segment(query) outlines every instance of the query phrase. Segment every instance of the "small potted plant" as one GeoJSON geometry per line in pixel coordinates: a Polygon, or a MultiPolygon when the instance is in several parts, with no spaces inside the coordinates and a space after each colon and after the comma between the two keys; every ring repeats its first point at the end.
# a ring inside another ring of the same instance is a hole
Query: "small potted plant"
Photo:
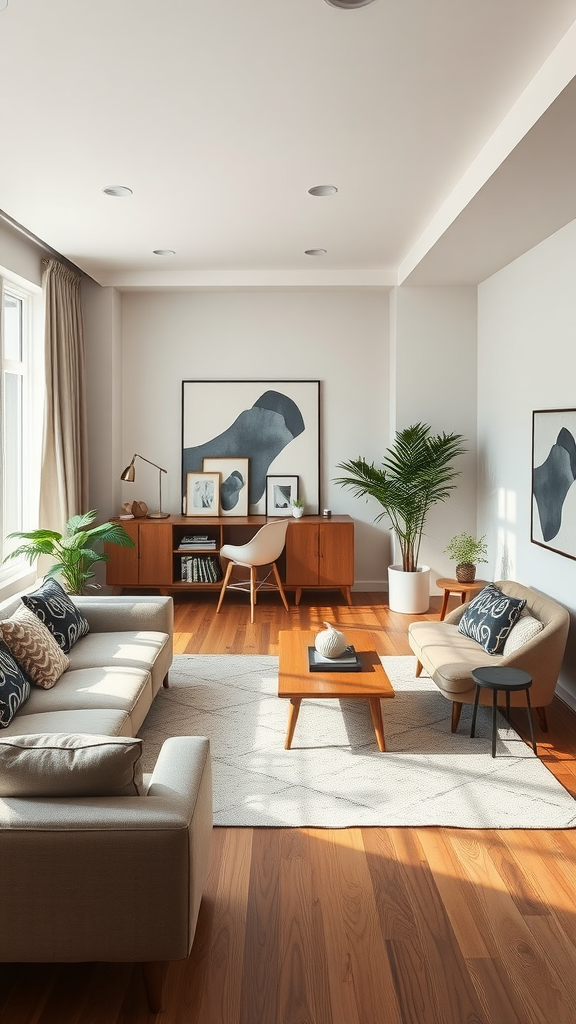
{"type": "Polygon", "coordinates": [[[305,503],[303,499],[296,498],[292,500],[292,513],[294,518],[300,518],[303,516],[305,503]]]}
{"type": "Polygon", "coordinates": [[[476,572],[476,563],[487,562],[487,547],[484,536],[478,539],[463,531],[451,539],[444,551],[450,558],[456,562],[456,579],[463,583],[470,583],[475,580],[476,572]]]}

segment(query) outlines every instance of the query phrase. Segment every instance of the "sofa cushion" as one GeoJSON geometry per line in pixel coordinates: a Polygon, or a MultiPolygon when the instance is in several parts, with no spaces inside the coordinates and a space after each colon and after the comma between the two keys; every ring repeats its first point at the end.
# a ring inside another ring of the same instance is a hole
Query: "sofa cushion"
{"type": "Polygon", "coordinates": [[[56,688],[48,693],[37,690],[33,691],[25,709],[26,715],[47,712],[111,709],[121,710],[131,716],[134,734],[138,730],[150,706],[152,699],[151,678],[148,670],[119,666],[77,670],[69,669],[62,678],[56,688]]]}
{"type": "Polygon", "coordinates": [[[507,637],[525,605],[527,600],[512,597],[503,593],[491,582],[468,604],[460,620],[458,627],[459,632],[478,642],[489,654],[502,654],[507,637]]]}
{"type": "Polygon", "coordinates": [[[70,664],[68,658],[59,646],[51,632],[35,614],[22,604],[10,618],[0,623],[0,634],[16,660],[32,682],[44,689],[52,688],[70,664]]]}
{"type": "Polygon", "coordinates": [[[149,671],[153,666],[159,653],[169,641],[168,634],[160,632],[143,630],[138,631],[91,633],[81,639],[70,653],[70,670],[77,670],[105,666],[126,666],[149,671]]]}
{"type": "MultiPolygon", "coordinates": [[[[92,734],[132,736],[133,732],[130,716],[121,710],[109,709],[92,710],[80,709],[76,710],[48,711],[26,714],[21,712],[15,715],[1,735],[14,735],[40,733],[87,733],[92,734]]],[[[57,689],[49,692],[57,694],[57,689]]],[[[42,694],[42,690],[34,693],[42,694]]]]}
{"type": "Polygon", "coordinates": [[[57,580],[47,576],[36,591],[21,596],[23,603],[44,623],[54,636],[58,644],[65,653],[69,652],[77,641],[89,631],[89,624],[85,617],[74,604],[57,580]]]}
{"type": "Polygon", "coordinates": [[[3,640],[0,640],[0,728],[4,729],[8,727],[19,709],[29,697],[31,688],[30,683],[23,673],[21,669],[3,640]]]}
{"type": "Polygon", "coordinates": [[[67,797],[134,796],[142,792],[142,775],[141,766],[142,740],[134,738],[112,737],[101,735],[50,733],[41,735],[0,736],[0,797],[67,797]]]}
{"type": "Polygon", "coordinates": [[[459,694],[475,688],[470,674],[473,669],[487,665],[494,666],[503,662],[503,655],[491,655],[477,642],[459,633],[457,625],[438,621],[413,621],[409,627],[409,643],[416,656],[440,688],[454,695],[456,701],[459,694]]]}

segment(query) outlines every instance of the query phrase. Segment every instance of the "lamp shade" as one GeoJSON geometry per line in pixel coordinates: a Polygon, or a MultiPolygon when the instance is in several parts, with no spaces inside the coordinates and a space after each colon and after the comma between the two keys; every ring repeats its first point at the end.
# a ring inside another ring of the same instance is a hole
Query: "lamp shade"
{"type": "Polygon", "coordinates": [[[120,480],[128,482],[134,482],[135,478],[135,471],[134,467],[133,462],[122,472],[120,480]]]}

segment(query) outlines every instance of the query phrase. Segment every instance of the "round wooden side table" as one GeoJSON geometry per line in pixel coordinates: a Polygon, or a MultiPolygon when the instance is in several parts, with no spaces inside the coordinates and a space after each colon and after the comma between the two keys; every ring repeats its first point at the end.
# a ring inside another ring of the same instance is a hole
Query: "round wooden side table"
{"type": "Polygon", "coordinates": [[[463,604],[468,599],[467,595],[472,595],[480,591],[487,585],[487,581],[483,580],[476,580],[471,583],[464,583],[455,579],[445,578],[441,578],[436,581],[436,586],[440,589],[444,589],[444,594],[440,617],[440,622],[444,619],[446,612],[449,598],[452,593],[459,593],[463,604]]]}
{"type": "Polygon", "coordinates": [[[472,670],[471,674],[476,686],[470,737],[474,738],[477,712],[481,687],[493,690],[492,711],[492,757],[495,757],[497,732],[496,726],[498,691],[506,693],[506,711],[508,719],[510,712],[510,693],[525,690],[530,735],[534,752],[537,756],[537,745],[534,737],[529,690],[532,683],[532,677],[524,670],[508,666],[485,666],[472,670]]]}

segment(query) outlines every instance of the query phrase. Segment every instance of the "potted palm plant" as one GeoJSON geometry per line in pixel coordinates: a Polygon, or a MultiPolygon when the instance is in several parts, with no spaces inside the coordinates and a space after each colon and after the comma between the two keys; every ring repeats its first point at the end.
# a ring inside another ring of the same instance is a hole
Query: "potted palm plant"
{"type": "Polygon", "coordinates": [[[79,595],[85,593],[87,587],[95,586],[87,582],[95,575],[92,568],[95,563],[107,560],[107,555],[100,549],[103,542],[129,547],[135,543],[121,525],[109,522],[91,527],[98,514],[95,509],[84,514],[74,516],[66,523],[64,535],[55,531],[40,529],[29,532],[16,532],[9,535],[10,538],[18,538],[25,541],[6,556],[5,561],[19,557],[25,557],[31,564],[41,555],[49,555],[57,560],[47,571],[46,576],[60,575],[65,590],[70,594],[79,595]]]}
{"type": "Polygon", "coordinates": [[[429,568],[418,564],[420,545],[428,514],[435,504],[446,500],[456,485],[452,482],[461,472],[453,467],[454,459],[468,450],[463,446],[464,436],[454,433],[432,434],[429,424],[417,423],[396,433],[394,443],[385,453],[381,468],[361,457],[337,465],[346,475],[334,480],[341,486],[351,488],[356,496],[372,496],[382,505],[382,512],[375,518],[376,523],[387,516],[398,541],[403,564],[389,566],[389,605],[392,610],[417,614],[428,610],[429,604],[429,568]]]}

